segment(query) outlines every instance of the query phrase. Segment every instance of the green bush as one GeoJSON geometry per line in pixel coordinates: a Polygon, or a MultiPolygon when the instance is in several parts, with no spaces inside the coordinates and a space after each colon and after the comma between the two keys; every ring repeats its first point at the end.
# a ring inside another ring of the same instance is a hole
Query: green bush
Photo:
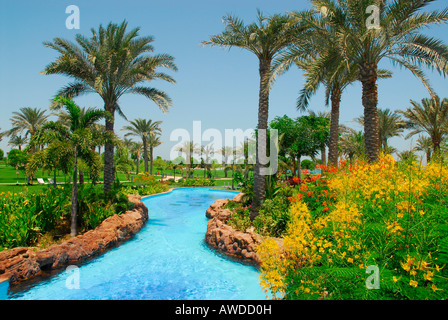
{"type": "Polygon", "coordinates": [[[182,186],[188,187],[199,186],[215,186],[215,180],[210,180],[202,178],[189,178],[187,179],[179,179],[177,183],[178,184],[182,186]]]}

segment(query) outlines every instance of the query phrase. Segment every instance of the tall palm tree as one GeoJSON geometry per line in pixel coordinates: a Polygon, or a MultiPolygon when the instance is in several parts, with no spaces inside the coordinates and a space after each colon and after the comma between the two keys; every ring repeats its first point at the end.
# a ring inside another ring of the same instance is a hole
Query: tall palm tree
{"type": "MultiPolygon", "coordinates": [[[[286,15],[273,15],[267,18],[258,10],[258,17],[256,22],[246,25],[242,20],[230,15],[222,17],[225,24],[225,30],[220,34],[211,36],[209,41],[203,41],[204,45],[218,46],[226,48],[238,47],[249,51],[257,56],[259,63],[259,94],[258,121],[257,130],[267,130],[268,126],[269,100],[269,95],[268,78],[272,62],[281,51],[291,44],[292,30],[297,26],[294,19],[286,15]]],[[[258,209],[265,199],[266,177],[261,173],[265,170],[261,170],[267,166],[260,163],[259,154],[266,154],[267,146],[257,142],[257,153],[254,176],[254,196],[251,208],[251,219],[254,219],[258,214],[258,209]]]]}
{"type": "Polygon", "coordinates": [[[71,213],[71,236],[76,236],[77,232],[78,191],[77,186],[78,159],[83,159],[92,166],[95,162],[99,162],[99,156],[92,149],[92,134],[90,128],[94,123],[110,115],[107,111],[94,109],[82,114],[81,108],[70,99],[63,97],[56,97],[55,100],[64,106],[69,116],[69,127],[65,127],[60,123],[51,121],[43,125],[39,131],[41,133],[48,131],[52,131],[57,139],[65,143],[66,148],[72,150],[73,164],[72,204],[71,213]]]}
{"type": "Polygon", "coordinates": [[[153,170],[154,151],[154,148],[162,144],[162,141],[160,140],[160,136],[156,135],[150,135],[148,141],[149,150],[150,162],[150,173],[152,176],[153,170]]]}
{"type": "MultiPolygon", "coordinates": [[[[177,70],[173,57],[166,54],[150,55],[154,50],[152,44],[153,38],[149,36],[139,37],[140,28],[136,28],[127,32],[127,22],[123,21],[120,25],[111,23],[105,28],[101,24],[97,30],[91,29],[92,35],[88,38],[80,34],[75,35],[76,44],[60,38],[56,38],[51,42],[45,42],[44,45],[55,50],[60,54],[57,60],[46,66],[43,73],[47,75],[56,74],[63,74],[75,80],[58,91],[57,95],[73,98],[88,93],[97,93],[102,99],[104,103],[104,110],[109,112],[113,116],[105,120],[105,127],[106,131],[113,134],[114,130],[114,119],[115,113],[125,116],[119,104],[120,98],[126,94],[139,94],[151,100],[165,113],[172,104],[170,97],[164,92],[153,87],[145,86],[145,83],[160,79],[175,84],[174,78],[158,70],[163,67],[173,71],[177,70]]],[[[109,140],[105,145],[104,162],[104,190],[106,194],[111,188],[114,178],[114,144],[109,140]]]]}
{"type": "Polygon", "coordinates": [[[425,132],[430,136],[433,146],[434,152],[440,152],[440,145],[444,136],[448,134],[448,98],[441,99],[435,95],[435,97],[422,99],[421,104],[412,100],[410,102],[412,106],[404,111],[399,111],[407,120],[412,131],[407,136],[407,138],[420,133],[425,132]]]}
{"type": "Polygon", "coordinates": [[[125,134],[125,137],[132,136],[139,137],[143,144],[143,150],[145,169],[145,173],[149,173],[148,156],[148,149],[149,145],[150,137],[161,133],[161,128],[158,126],[163,122],[159,121],[155,121],[139,118],[132,121],[129,121],[130,125],[125,126],[121,129],[129,132],[125,134]]]}
{"type": "Polygon", "coordinates": [[[443,74],[448,74],[448,47],[438,39],[424,35],[421,30],[433,24],[445,23],[448,19],[448,9],[440,11],[422,12],[422,9],[435,0],[399,0],[395,1],[373,0],[312,0],[314,6],[320,11],[325,7],[326,17],[326,23],[336,30],[339,35],[338,47],[349,68],[353,63],[358,69],[358,79],[362,85],[362,102],[364,109],[365,124],[364,129],[367,156],[369,161],[375,161],[378,156],[379,149],[378,116],[377,112],[378,96],[377,84],[379,63],[386,59],[408,70],[422,81],[426,88],[434,95],[428,80],[421,66],[432,68],[443,74]],[[369,17],[365,14],[370,5],[374,5],[379,9],[380,15],[379,24],[373,28],[366,23],[369,17]]]}

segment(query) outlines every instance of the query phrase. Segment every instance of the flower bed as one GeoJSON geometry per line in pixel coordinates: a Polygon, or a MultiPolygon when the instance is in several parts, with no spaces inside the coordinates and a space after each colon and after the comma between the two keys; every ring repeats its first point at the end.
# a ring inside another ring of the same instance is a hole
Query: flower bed
{"type": "Polygon", "coordinates": [[[294,187],[299,192],[290,198],[289,218],[282,247],[270,239],[266,239],[259,248],[258,252],[262,261],[262,285],[268,291],[272,291],[278,298],[297,299],[448,299],[448,272],[445,266],[448,262],[448,169],[445,164],[432,163],[425,167],[417,163],[397,163],[390,157],[384,157],[374,164],[358,162],[352,165],[342,163],[338,171],[333,168],[323,176],[316,177],[294,187]]]}

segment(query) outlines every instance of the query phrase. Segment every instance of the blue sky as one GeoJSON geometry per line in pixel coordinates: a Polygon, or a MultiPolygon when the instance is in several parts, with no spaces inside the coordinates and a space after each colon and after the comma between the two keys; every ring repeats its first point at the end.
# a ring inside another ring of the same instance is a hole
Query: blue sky
{"type": "MultiPolygon", "coordinates": [[[[269,14],[310,8],[309,1],[271,0],[247,0],[243,1],[225,0],[167,0],[163,1],[141,0],[120,1],[112,0],[78,1],[44,0],[38,1],[0,0],[0,129],[9,130],[12,113],[22,107],[48,108],[50,100],[59,88],[68,83],[69,79],[63,76],[45,76],[40,73],[46,65],[57,57],[56,52],[43,46],[43,42],[58,37],[73,40],[76,33],[90,35],[90,29],[113,22],[119,23],[126,19],[130,28],[141,27],[140,35],[153,35],[155,53],[167,53],[175,57],[179,72],[169,72],[178,82],[174,85],[155,81],[154,86],[167,92],[173,100],[173,106],[167,114],[163,114],[153,102],[138,96],[125,96],[121,98],[120,105],[128,119],[143,118],[163,121],[163,144],[154,151],[166,159],[171,148],[176,142],[169,142],[170,134],[174,129],[183,128],[191,132],[193,121],[202,121],[202,129],[215,128],[224,133],[224,129],[249,129],[255,127],[257,120],[258,98],[258,61],[254,55],[239,49],[227,50],[215,47],[201,47],[200,42],[223,30],[222,16],[226,14],[236,15],[248,23],[254,21],[257,9],[269,14]],[[64,24],[68,16],[65,12],[66,7],[73,4],[80,8],[80,30],[68,30],[64,24]]],[[[423,85],[407,71],[384,64],[394,72],[393,79],[379,81],[379,107],[393,110],[407,108],[410,99],[419,101],[429,95],[423,85]]],[[[296,99],[303,82],[302,72],[294,69],[285,74],[276,83],[270,95],[270,119],[286,114],[293,118],[302,114],[295,110],[296,99]]],[[[361,88],[359,84],[354,84],[344,92],[341,109],[341,122],[354,127],[353,118],[362,115],[361,88]]],[[[428,75],[436,92],[442,97],[448,97],[448,79],[428,70],[428,75]]],[[[75,99],[79,105],[99,108],[103,106],[99,96],[91,94],[75,99]]],[[[429,29],[427,33],[448,42],[448,24],[429,29]]],[[[324,105],[324,89],[311,100],[311,109],[318,111],[329,110],[324,105]]],[[[413,141],[395,137],[390,144],[400,150],[407,149],[413,141]]],[[[441,9],[447,5],[446,0],[438,0],[427,9],[441,9]]],[[[115,127],[118,134],[122,135],[119,129],[127,123],[124,119],[117,117],[115,127]]],[[[0,148],[9,152],[8,137],[0,141],[0,148]]]]}

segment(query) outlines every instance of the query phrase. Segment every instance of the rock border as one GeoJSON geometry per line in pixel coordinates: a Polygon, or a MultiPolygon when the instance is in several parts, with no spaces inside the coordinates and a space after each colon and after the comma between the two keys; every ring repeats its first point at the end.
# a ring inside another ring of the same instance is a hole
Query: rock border
{"type": "Polygon", "coordinates": [[[142,197],[138,195],[129,195],[128,197],[130,202],[134,203],[134,208],[120,215],[116,214],[104,220],[98,227],[83,234],[72,238],[60,244],[55,244],[45,249],[37,251],[32,247],[19,247],[0,252],[0,283],[8,281],[10,285],[14,285],[42,274],[57,270],[72,264],[78,264],[84,261],[97,256],[116,246],[132,237],[145,226],[148,219],[148,209],[141,201],[142,197]]]}
{"type": "MultiPolygon", "coordinates": [[[[262,242],[264,238],[253,230],[254,228],[247,229],[246,232],[241,232],[226,224],[227,220],[231,214],[230,210],[221,208],[224,206],[231,200],[228,199],[218,199],[206,211],[206,216],[210,219],[208,223],[204,241],[211,247],[217,250],[218,252],[244,263],[253,265],[257,267],[261,266],[261,260],[258,253],[256,251],[257,246],[262,242]]],[[[231,201],[239,202],[244,193],[238,193],[231,201]]]]}

